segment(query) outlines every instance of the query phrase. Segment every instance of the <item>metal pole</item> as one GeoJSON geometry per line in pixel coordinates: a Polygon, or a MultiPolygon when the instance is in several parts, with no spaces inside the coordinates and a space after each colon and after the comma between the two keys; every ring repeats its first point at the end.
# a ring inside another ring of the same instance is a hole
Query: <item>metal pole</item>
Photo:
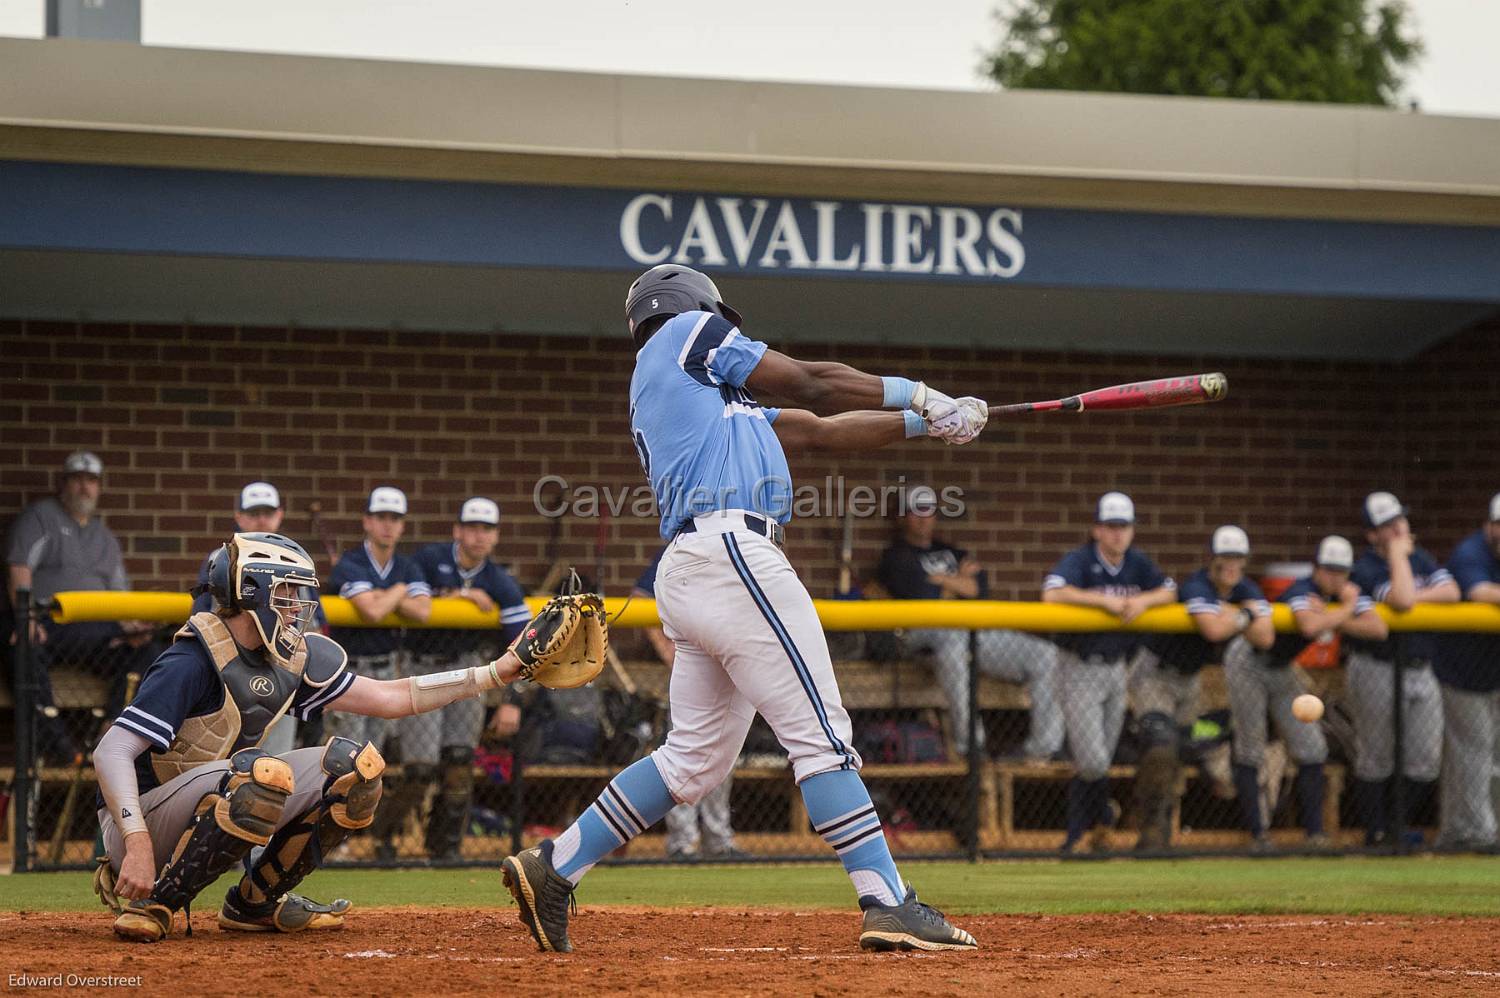
{"type": "Polygon", "coordinates": [[[1393,737],[1393,770],[1390,801],[1392,834],[1394,850],[1400,855],[1410,851],[1407,841],[1406,806],[1406,780],[1404,772],[1404,679],[1408,658],[1406,633],[1401,633],[1396,636],[1393,670],[1393,697],[1392,722],[1394,726],[1393,737]]]}
{"type": "Polygon", "coordinates": [[[37,685],[33,674],[30,633],[32,622],[31,591],[26,587],[16,592],[16,633],[15,658],[16,710],[15,714],[17,753],[14,785],[15,833],[13,870],[18,873],[30,870],[33,841],[33,800],[36,778],[36,735],[37,685]]]}
{"type": "Polygon", "coordinates": [[[967,799],[965,827],[965,850],[970,862],[977,862],[980,853],[979,832],[980,822],[979,818],[983,756],[979,735],[980,728],[978,686],[978,659],[979,647],[977,631],[969,631],[968,691],[968,750],[967,799]]]}

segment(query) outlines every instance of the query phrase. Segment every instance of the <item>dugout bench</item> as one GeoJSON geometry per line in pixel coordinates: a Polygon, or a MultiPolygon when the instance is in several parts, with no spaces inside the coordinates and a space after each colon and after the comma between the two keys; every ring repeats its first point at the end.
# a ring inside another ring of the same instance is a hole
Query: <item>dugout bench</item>
{"type": "MultiPolygon", "coordinates": [[[[960,799],[967,793],[968,765],[953,752],[951,733],[947,731],[947,703],[923,661],[878,662],[851,660],[836,663],[844,703],[859,725],[861,714],[894,710],[923,712],[942,728],[948,748],[947,761],[923,763],[867,763],[862,772],[875,794],[886,785],[926,785],[930,792],[960,799]]],[[[1036,793],[1060,794],[1073,774],[1069,763],[985,762],[979,780],[979,844],[985,851],[1050,851],[1060,842],[1060,827],[1040,827],[1017,803],[1036,793]]],[[[777,802],[787,817],[780,830],[755,832],[748,843],[758,855],[819,854],[825,846],[811,831],[800,794],[785,763],[767,765],[757,760],[734,770],[738,786],[777,802]]],[[[577,815],[619,769],[613,766],[537,764],[525,767],[524,782],[533,791],[556,799],[559,811],[577,815]]],[[[59,710],[86,712],[105,702],[106,681],[82,670],[59,669],[54,676],[55,702],[59,710]]],[[[900,854],[960,852],[960,836],[952,830],[907,829],[887,825],[893,849],[900,854]]],[[[978,700],[981,712],[1028,711],[1030,703],[1022,686],[981,676],[978,700]]],[[[1174,809],[1174,843],[1183,848],[1232,849],[1245,843],[1245,833],[1238,829],[1181,829],[1174,809]]],[[[1327,766],[1328,790],[1325,805],[1325,828],[1338,840],[1356,845],[1354,831],[1340,839],[1340,812],[1345,786],[1345,767],[1332,763],[1327,766]]],[[[639,689],[666,700],[669,670],[657,661],[630,661],[624,666],[639,689]]],[[[90,800],[70,831],[64,862],[83,863],[93,847],[80,829],[92,823],[92,767],[83,771],[90,800]]],[[[62,795],[75,773],[71,766],[50,766],[39,769],[37,794],[43,799],[62,795]]],[[[1228,705],[1222,670],[1213,666],[1203,672],[1202,708],[1205,712],[1228,705]]],[[[467,839],[464,851],[473,858],[500,858],[503,839],[467,839]]],[[[1316,690],[1326,698],[1342,686],[1343,670],[1322,670],[1312,674],[1316,690]]],[[[629,846],[631,856],[652,856],[664,853],[662,834],[644,835],[629,846]]],[[[1129,850],[1136,833],[1122,829],[1111,833],[1107,841],[1112,849],[1129,850]]],[[[349,859],[363,859],[373,848],[363,836],[350,843],[349,859]]],[[[1116,784],[1134,779],[1134,766],[1115,765],[1108,775],[1116,784]]],[[[10,689],[0,687],[0,711],[14,707],[10,689]]],[[[8,844],[15,815],[11,809],[1,833],[8,844]]],[[[8,786],[15,770],[0,765],[0,785],[8,786]]],[[[1277,829],[1272,834],[1295,843],[1297,831],[1277,829]]],[[[1199,776],[1196,767],[1183,767],[1183,784],[1199,776]]],[[[46,825],[35,830],[42,845],[51,832],[46,825]]],[[[483,771],[476,771],[476,787],[486,787],[483,771]]],[[[393,764],[390,775],[399,776],[401,767],[393,764]]],[[[37,813],[49,814],[44,802],[37,813]]]]}

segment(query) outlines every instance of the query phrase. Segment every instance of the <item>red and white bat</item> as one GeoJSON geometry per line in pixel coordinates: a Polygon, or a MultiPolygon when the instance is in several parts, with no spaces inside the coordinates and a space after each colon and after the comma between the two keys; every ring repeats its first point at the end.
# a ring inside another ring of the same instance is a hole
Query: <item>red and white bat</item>
{"type": "Polygon", "coordinates": [[[1122,410],[1189,405],[1220,401],[1227,395],[1228,383],[1223,373],[1206,373],[1136,382],[1098,389],[1060,399],[989,406],[990,417],[1031,412],[1055,411],[1122,410]]]}

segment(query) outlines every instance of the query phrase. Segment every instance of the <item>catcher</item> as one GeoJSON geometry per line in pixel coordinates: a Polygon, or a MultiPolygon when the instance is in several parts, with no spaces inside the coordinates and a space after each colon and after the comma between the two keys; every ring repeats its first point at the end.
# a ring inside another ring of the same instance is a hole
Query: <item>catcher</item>
{"type": "Polygon", "coordinates": [[[500,658],[484,666],[385,682],[351,674],[343,648],[321,635],[305,633],[317,603],[318,581],[311,558],[296,542],[275,533],[239,533],[212,556],[206,586],[214,609],[193,615],[147,672],[135,697],[102,738],[93,756],[102,796],[99,815],[106,852],[95,874],[94,890],[115,913],[114,932],[122,939],[152,943],[168,937],[179,909],[190,927],[190,905],[198,894],[258,846],[263,848],[225,898],[217,920],[223,929],[257,932],[339,927],[351,906],[345,899],[322,905],[292,891],[350,832],[370,825],[380,798],[384,760],[373,745],[335,736],[325,746],[272,755],[257,747],[273,722],[288,710],[305,722],[329,709],[388,718],[424,713],[525,677],[545,684],[580,685],[596,676],[605,658],[607,628],[598,596],[576,593],[553,598],[500,658]]]}

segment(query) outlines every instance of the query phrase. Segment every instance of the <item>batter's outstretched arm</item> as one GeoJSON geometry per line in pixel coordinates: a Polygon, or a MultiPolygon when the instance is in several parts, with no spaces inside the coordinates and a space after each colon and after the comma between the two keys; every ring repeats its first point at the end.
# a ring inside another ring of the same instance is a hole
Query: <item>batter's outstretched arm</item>
{"type": "Polygon", "coordinates": [[[882,447],[906,439],[907,429],[904,414],[899,412],[857,411],[826,417],[801,409],[782,409],[772,426],[783,448],[789,452],[812,451],[855,451],[882,447]]]}
{"type": "Polygon", "coordinates": [[[880,377],[865,373],[842,363],[801,361],[768,348],[746,380],[746,385],[757,397],[764,393],[806,408],[827,412],[879,409],[887,405],[884,380],[880,377]]]}

